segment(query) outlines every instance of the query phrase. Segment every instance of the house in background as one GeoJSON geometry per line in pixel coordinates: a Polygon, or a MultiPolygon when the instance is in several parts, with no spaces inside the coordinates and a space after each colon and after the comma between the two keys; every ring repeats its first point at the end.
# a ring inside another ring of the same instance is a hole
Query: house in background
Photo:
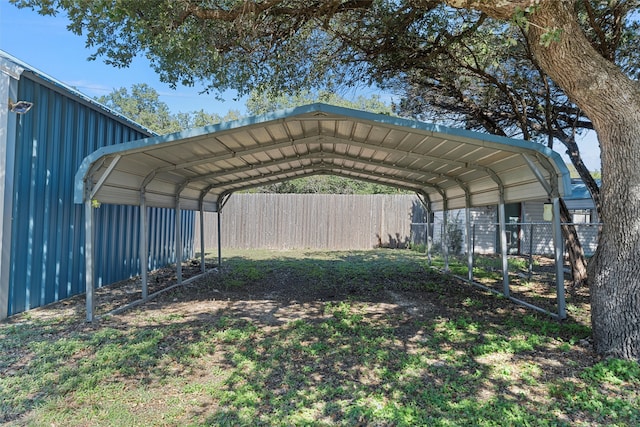
{"type": "MultiPolygon", "coordinates": [[[[573,217],[573,223],[578,224],[595,224],[599,223],[599,220],[595,206],[587,187],[581,179],[577,178],[572,178],[572,191],[571,195],[565,198],[565,202],[573,217]]],[[[599,187],[601,183],[598,178],[596,182],[599,187]]]]}
{"type": "MultiPolygon", "coordinates": [[[[504,205],[505,211],[507,234],[507,252],[513,255],[534,254],[547,255],[553,253],[553,240],[551,222],[544,219],[544,210],[545,200],[504,205]]],[[[572,221],[578,233],[585,255],[590,256],[596,251],[600,225],[594,203],[586,186],[580,179],[572,179],[571,194],[563,198],[572,216],[572,221]]],[[[497,206],[488,206],[483,208],[475,208],[470,211],[471,221],[473,253],[492,254],[500,252],[497,206]]],[[[449,248],[453,253],[466,251],[466,239],[464,238],[465,216],[464,210],[449,211],[447,228],[445,232],[442,211],[432,215],[432,226],[430,230],[432,240],[437,248],[442,239],[442,235],[446,232],[450,241],[449,248]]],[[[424,239],[424,224],[414,223],[412,227],[412,241],[419,243],[424,239]]],[[[424,211],[417,216],[424,217],[424,211]]]]}
{"type": "MultiPolygon", "coordinates": [[[[100,104],[76,90],[0,50],[0,196],[0,211],[3,217],[0,232],[0,319],[84,292],[85,259],[84,254],[84,216],[82,206],[73,203],[75,173],[83,159],[98,148],[153,136],[150,131],[100,104]]],[[[96,267],[94,283],[101,286],[138,275],[141,271],[139,252],[139,209],[132,206],[103,205],[95,210],[95,241],[96,267]]],[[[175,262],[175,213],[173,209],[149,209],[149,268],[153,269],[175,262]]],[[[183,255],[192,257],[194,215],[190,212],[181,216],[183,255]]]]}
{"type": "MultiPolygon", "coordinates": [[[[586,256],[592,256],[597,247],[600,224],[594,203],[586,186],[580,179],[572,179],[571,194],[564,197],[565,203],[572,216],[572,220],[586,256]]],[[[519,248],[518,253],[529,253],[532,249],[534,254],[542,253],[546,254],[551,253],[553,248],[550,227],[543,217],[544,201],[537,203],[525,203],[523,209],[522,223],[532,223],[533,233],[527,228],[519,230],[519,248]]]]}

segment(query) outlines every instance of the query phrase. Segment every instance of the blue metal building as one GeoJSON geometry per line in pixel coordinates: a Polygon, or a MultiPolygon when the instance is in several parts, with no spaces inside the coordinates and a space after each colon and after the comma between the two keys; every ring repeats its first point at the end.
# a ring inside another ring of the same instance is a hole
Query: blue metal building
{"type": "MultiPolygon", "coordinates": [[[[152,132],[96,102],[83,94],[0,50],[0,201],[2,224],[0,232],[0,319],[81,293],[85,292],[84,217],[82,206],[75,204],[73,198],[75,173],[84,158],[99,148],[153,136],[152,132]]],[[[139,237],[139,210],[136,206],[101,205],[95,212],[95,285],[99,287],[140,274],[139,237]]],[[[153,269],[175,262],[175,210],[161,208],[148,208],[149,236],[160,236],[150,240],[148,269],[153,269]]],[[[193,212],[181,216],[183,255],[193,255],[193,212]]]]}

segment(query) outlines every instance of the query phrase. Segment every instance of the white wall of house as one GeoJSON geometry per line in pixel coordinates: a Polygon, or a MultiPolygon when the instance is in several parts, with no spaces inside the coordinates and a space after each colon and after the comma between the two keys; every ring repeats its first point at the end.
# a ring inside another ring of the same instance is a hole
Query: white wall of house
{"type": "MultiPolygon", "coordinates": [[[[554,251],[552,229],[552,222],[543,220],[544,200],[523,203],[521,209],[521,218],[513,225],[507,224],[507,240],[510,253],[552,255],[554,251]]],[[[498,228],[497,206],[488,206],[487,207],[471,209],[471,231],[473,238],[472,242],[474,253],[479,254],[493,254],[498,252],[497,238],[498,228]]],[[[597,247],[598,232],[599,226],[593,205],[590,200],[567,201],[568,208],[574,213],[574,223],[586,255],[592,255],[597,247]]],[[[451,210],[448,217],[450,231],[455,223],[463,233],[461,253],[465,253],[467,249],[466,244],[467,240],[464,236],[466,216],[464,210],[451,210]]],[[[443,222],[443,212],[435,212],[432,230],[432,241],[437,249],[440,245],[444,229],[443,222]]]]}

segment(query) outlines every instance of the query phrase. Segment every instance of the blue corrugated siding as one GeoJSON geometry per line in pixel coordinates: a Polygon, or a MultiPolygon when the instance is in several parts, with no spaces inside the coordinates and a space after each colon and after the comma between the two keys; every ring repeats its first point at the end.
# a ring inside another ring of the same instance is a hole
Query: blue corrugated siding
{"type": "MultiPolygon", "coordinates": [[[[19,99],[27,99],[35,103],[32,112],[20,117],[16,139],[15,187],[13,193],[11,260],[9,284],[9,315],[47,304],[84,292],[84,222],[82,206],[73,203],[74,175],[83,158],[98,148],[146,137],[144,133],[39,81],[29,79],[23,75],[19,83],[19,99]]],[[[140,274],[139,249],[139,208],[130,206],[103,206],[95,210],[96,246],[95,250],[96,270],[95,284],[102,286],[140,274]]],[[[175,262],[175,251],[173,243],[175,214],[172,210],[148,208],[150,235],[150,268],[157,268],[175,262]]],[[[193,233],[194,213],[184,211],[182,225],[184,255],[193,255],[193,233]]]]}

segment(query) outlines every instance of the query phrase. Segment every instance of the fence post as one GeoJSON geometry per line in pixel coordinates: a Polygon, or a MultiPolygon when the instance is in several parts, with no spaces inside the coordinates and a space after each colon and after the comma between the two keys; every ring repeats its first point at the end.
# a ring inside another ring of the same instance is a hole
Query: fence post
{"type": "Polygon", "coordinates": [[[430,239],[430,233],[430,217],[431,215],[429,211],[427,211],[427,215],[426,230],[425,234],[426,238],[426,249],[427,253],[428,265],[431,266],[432,264],[432,259],[430,239]]]}
{"type": "Polygon", "coordinates": [[[473,227],[472,245],[472,250],[473,254],[475,254],[475,250],[476,232],[476,225],[474,222],[473,227]]]}
{"type": "Polygon", "coordinates": [[[443,213],[443,220],[441,237],[442,247],[444,262],[444,271],[449,271],[449,260],[447,228],[447,221],[448,211],[444,210],[443,213]]]}
{"type": "Polygon", "coordinates": [[[428,250],[428,246],[427,248],[428,242],[428,223],[425,223],[425,232],[424,230],[425,241],[424,239],[425,249],[424,247],[425,252],[423,253],[427,254],[428,250]]]}

